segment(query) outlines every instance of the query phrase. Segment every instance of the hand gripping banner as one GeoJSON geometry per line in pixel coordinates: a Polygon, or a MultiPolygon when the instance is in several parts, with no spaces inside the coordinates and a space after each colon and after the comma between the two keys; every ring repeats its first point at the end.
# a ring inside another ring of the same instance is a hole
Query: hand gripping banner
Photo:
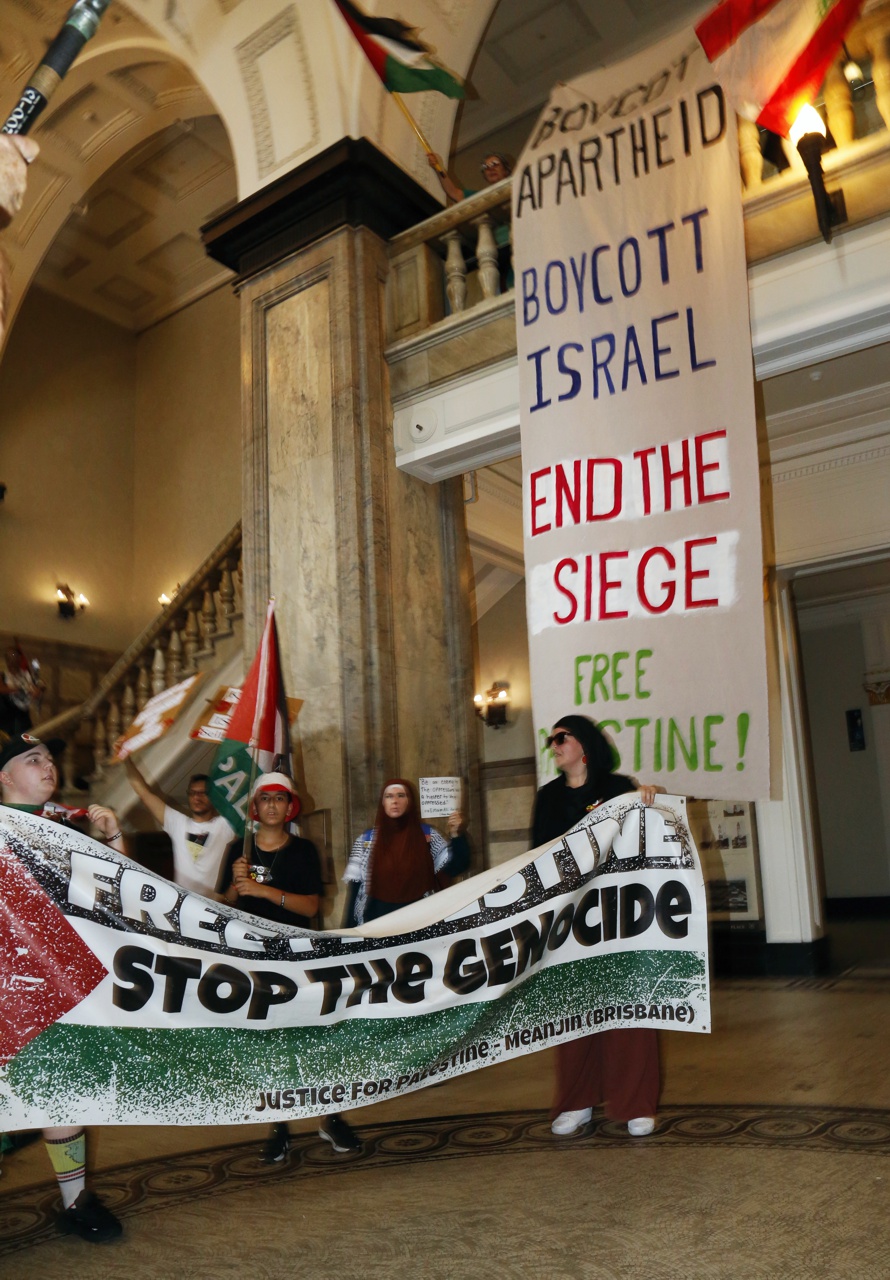
{"type": "Polygon", "coordinates": [[[702,877],[682,798],[667,796],[648,809],[633,793],[599,806],[565,837],[357,930],[332,934],[279,926],[183,890],[85,836],[26,813],[0,807],[0,1130],[68,1123],[203,1124],[288,1119],[355,1107],[603,1029],[640,1026],[702,1032],[710,1030],[706,905],[702,877]]]}

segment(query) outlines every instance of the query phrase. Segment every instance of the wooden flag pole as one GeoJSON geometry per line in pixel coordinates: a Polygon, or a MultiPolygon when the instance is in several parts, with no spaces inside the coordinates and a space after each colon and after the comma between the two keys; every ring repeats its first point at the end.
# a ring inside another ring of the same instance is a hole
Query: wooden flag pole
{"type": "MultiPolygon", "coordinates": [[[[400,92],[392,91],[391,96],[399,108],[427,154],[435,158],[436,154],[405,104],[400,92]]],[[[447,172],[436,158],[433,168],[442,176],[447,177],[447,172]]]]}

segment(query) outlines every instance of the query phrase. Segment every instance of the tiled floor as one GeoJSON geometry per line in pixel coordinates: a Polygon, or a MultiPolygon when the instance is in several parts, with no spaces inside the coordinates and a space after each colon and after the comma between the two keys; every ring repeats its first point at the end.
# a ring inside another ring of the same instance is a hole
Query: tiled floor
{"type": "Polygon", "coordinates": [[[241,1276],[249,1258],[251,1280],[294,1276],[458,1277],[482,1267],[491,1276],[698,1278],[703,1277],[849,1277],[877,1280],[890,1276],[890,973],[882,955],[884,932],[875,947],[859,949],[859,965],[824,979],[734,980],[713,985],[713,1034],[663,1034],[664,1089],[658,1129],[650,1139],[631,1140],[622,1128],[600,1120],[581,1138],[558,1141],[551,1138],[545,1117],[552,1069],[549,1052],[539,1053],[349,1115],[366,1140],[362,1154],[338,1157],[316,1137],[314,1123],[298,1124],[288,1166],[263,1167],[256,1158],[261,1129],[94,1129],[92,1161],[96,1186],[126,1224],[122,1242],[100,1248],[57,1237],[51,1220],[55,1191],[40,1142],[5,1159],[0,1180],[0,1276],[157,1277],[241,1276]]]}

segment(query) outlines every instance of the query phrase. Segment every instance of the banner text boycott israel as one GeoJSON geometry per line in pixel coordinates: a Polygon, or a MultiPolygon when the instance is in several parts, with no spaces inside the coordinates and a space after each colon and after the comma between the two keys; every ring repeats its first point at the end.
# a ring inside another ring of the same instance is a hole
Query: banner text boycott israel
{"type": "Polygon", "coordinates": [[[619,750],[622,770],[677,791],[739,799],[768,795],[768,740],[759,481],[746,275],[735,121],[691,32],[616,66],[556,88],[533,131],[513,178],[513,231],[521,411],[527,600],[535,723],[542,738],[560,715],[580,710],[601,724],[619,750]]]}
{"type": "Polygon", "coordinates": [[[706,907],[702,879],[681,799],[667,798],[659,809],[643,809],[633,793],[594,810],[568,837],[348,934],[315,933],[278,926],[177,888],[96,842],[32,816],[0,808],[0,1129],[61,1123],[222,1123],[294,1117],[361,1105],[601,1029],[636,1026],[709,1031],[706,907]]]}

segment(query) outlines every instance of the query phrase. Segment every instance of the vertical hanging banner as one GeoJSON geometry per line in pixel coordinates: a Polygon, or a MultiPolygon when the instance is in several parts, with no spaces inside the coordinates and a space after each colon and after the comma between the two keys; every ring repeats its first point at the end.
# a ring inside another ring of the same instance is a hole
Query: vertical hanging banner
{"type": "Polygon", "coordinates": [[[577,711],[595,718],[618,749],[621,769],[674,791],[739,800],[769,797],[769,769],[759,476],[737,138],[734,117],[695,37],[688,31],[619,64],[556,87],[533,132],[512,181],[523,474],[527,602],[534,715],[539,737],[539,773],[549,768],[542,740],[560,715],[577,711]]]}

